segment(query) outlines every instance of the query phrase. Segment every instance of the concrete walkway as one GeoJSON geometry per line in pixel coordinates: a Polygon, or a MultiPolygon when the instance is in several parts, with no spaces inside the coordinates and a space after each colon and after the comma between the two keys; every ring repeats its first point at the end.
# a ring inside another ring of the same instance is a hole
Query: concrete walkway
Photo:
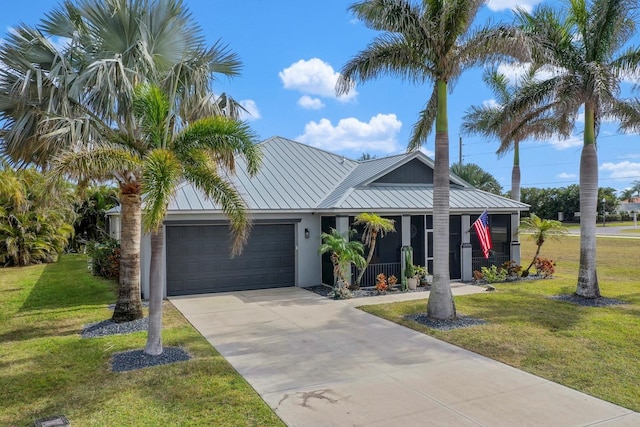
{"type": "MultiPolygon", "coordinates": [[[[596,230],[596,236],[599,237],[624,238],[629,239],[640,239],[640,232],[636,231],[639,229],[634,226],[621,226],[611,225],[603,227],[598,224],[596,230]]],[[[580,228],[573,227],[569,229],[569,235],[580,235],[580,228]]]]}
{"type": "MultiPolygon", "coordinates": [[[[352,306],[366,302],[374,302],[373,298],[343,301],[333,301],[298,288],[279,289],[172,298],[172,302],[185,316],[238,371],[289,426],[593,426],[640,426],[640,414],[537,377],[363,312],[352,306]]],[[[427,292],[385,297],[384,301],[427,297],[427,292]]],[[[482,288],[457,284],[454,294],[482,291],[482,288]]]]}

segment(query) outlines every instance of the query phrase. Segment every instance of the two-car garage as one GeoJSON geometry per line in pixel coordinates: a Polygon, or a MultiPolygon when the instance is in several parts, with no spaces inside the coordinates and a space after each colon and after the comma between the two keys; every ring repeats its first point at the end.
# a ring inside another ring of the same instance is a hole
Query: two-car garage
{"type": "Polygon", "coordinates": [[[166,273],[167,295],[171,296],[295,286],[295,225],[291,223],[261,224],[254,224],[241,255],[231,258],[230,253],[230,235],[228,226],[221,224],[204,224],[166,223],[166,273]]]}

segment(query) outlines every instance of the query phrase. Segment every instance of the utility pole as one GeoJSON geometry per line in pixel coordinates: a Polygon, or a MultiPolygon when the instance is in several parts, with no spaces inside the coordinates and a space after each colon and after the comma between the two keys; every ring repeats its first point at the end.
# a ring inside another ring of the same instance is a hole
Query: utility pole
{"type": "Polygon", "coordinates": [[[463,137],[459,136],[459,165],[462,165],[462,138],[463,137]]]}

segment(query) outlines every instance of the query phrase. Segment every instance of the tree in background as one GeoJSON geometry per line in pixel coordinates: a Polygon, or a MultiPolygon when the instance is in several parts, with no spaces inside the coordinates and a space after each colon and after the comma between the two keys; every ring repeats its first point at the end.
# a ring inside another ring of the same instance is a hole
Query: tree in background
{"type": "Polygon", "coordinates": [[[361,161],[366,161],[376,159],[377,157],[376,155],[372,155],[368,153],[364,153],[356,160],[361,161]]]}
{"type": "Polygon", "coordinates": [[[364,245],[369,247],[369,251],[364,266],[361,268],[354,285],[355,290],[360,287],[362,278],[373,257],[378,237],[382,238],[387,232],[395,232],[394,220],[385,218],[373,213],[362,213],[355,217],[353,225],[364,225],[364,231],[362,235],[362,241],[364,245]]]}
{"type": "Polygon", "coordinates": [[[74,213],[71,207],[74,200],[74,194],[72,186],[61,180],[57,180],[50,184],[44,174],[32,168],[15,170],[6,164],[0,164],[0,245],[0,266],[24,266],[37,263],[55,262],[73,235],[73,227],[74,213]]]}
{"type": "Polygon", "coordinates": [[[91,187],[84,191],[84,197],[73,205],[77,217],[73,223],[75,234],[72,244],[74,250],[78,251],[80,247],[91,241],[102,242],[108,236],[107,231],[107,225],[105,215],[108,210],[118,205],[118,200],[117,196],[118,192],[116,188],[104,185],[91,187]]]}
{"type": "Polygon", "coordinates": [[[474,187],[480,190],[499,195],[502,195],[502,187],[494,176],[477,165],[472,163],[461,164],[459,163],[455,163],[451,165],[450,171],[474,187]]]}
{"type": "Polygon", "coordinates": [[[630,0],[564,0],[561,7],[545,5],[538,6],[531,14],[521,9],[517,14],[517,20],[522,30],[530,37],[536,66],[544,66],[553,71],[549,78],[538,81],[519,94],[509,107],[514,111],[522,111],[526,105],[537,105],[542,102],[557,102],[557,116],[573,122],[580,112],[584,110],[584,141],[580,163],[581,256],[576,289],[576,295],[588,298],[596,298],[600,296],[596,264],[596,224],[598,188],[598,165],[596,147],[598,125],[604,117],[621,119],[623,126],[631,127],[640,122],[638,110],[634,104],[618,99],[621,77],[636,72],[640,63],[640,50],[627,44],[636,33],[634,16],[638,3],[630,0]]]}
{"type": "Polygon", "coordinates": [[[406,0],[366,0],[351,5],[349,9],[361,21],[370,28],[383,33],[344,65],[337,86],[337,94],[348,93],[355,85],[356,81],[364,82],[385,75],[393,75],[417,84],[432,83],[431,95],[413,128],[408,150],[417,150],[423,145],[435,124],[434,193],[433,200],[434,242],[433,283],[427,307],[428,317],[440,319],[450,319],[456,317],[455,306],[450,285],[449,260],[449,140],[447,112],[447,91],[465,69],[491,61],[496,61],[509,55],[523,59],[527,58],[528,48],[518,32],[505,24],[472,31],[471,26],[479,10],[484,4],[484,0],[425,0],[419,3],[406,0]]]}
{"type": "Polygon", "coordinates": [[[521,79],[514,85],[510,85],[507,77],[494,69],[487,70],[483,77],[485,84],[491,88],[498,104],[492,105],[472,106],[463,117],[462,131],[467,134],[479,134],[491,138],[497,138],[501,143],[496,153],[500,158],[513,149],[513,162],[510,198],[520,202],[520,182],[521,178],[520,163],[520,143],[530,137],[541,139],[547,138],[558,132],[569,133],[570,129],[568,121],[563,123],[552,115],[552,104],[526,104],[523,111],[516,111],[505,107],[514,99],[518,90],[534,83],[536,69],[531,65],[521,79]]]}

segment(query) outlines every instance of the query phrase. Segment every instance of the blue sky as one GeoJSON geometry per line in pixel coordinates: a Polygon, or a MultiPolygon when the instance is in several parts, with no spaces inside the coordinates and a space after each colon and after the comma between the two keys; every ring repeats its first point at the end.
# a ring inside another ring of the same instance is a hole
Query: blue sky
{"type": "MultiPolygon", "coordinates": [[[[275,135],[292,139],[355,159],[365,152],[379,157],[404,152],[412,128],[431,91],[431,86],[417,86],[391,78],[383,78],[358,85],[347,97],[336,98],[333,88],[340,69],[354,55],[368,44],[376,34],[354,19],[347,9],[352,0],[325,0],[321,2],[294,0],[184,0],[203,29],[210,44],[219,39],[240,56],[244,67],[241,75],[230,81],[224,78],[214,82],[214,92],[227,92],[252,112],[250,123],[262,140],[275,135]]],[[[582,122],[578,122],[574,135],[567,140],[527,141],[521,147],[522,187],[559,187],[578,183],[579,163],[582,140],[582,122]]],[[[640,178],[640,137],[636,135],[619,135],[615,123],[602,125],[598,145],[600,185],[621,190],[640,178]]],[[[449,99],[450,162],[458,162],[461,117],[470,106],[492,101],[492,96],[481,80],[482,69],[467,71],[456,84],[449,99]]],[[[494,154],[498,143],[476,136],[463,136],[463,162],[477,164],[494,175],[507,191],[510,187],[512,159],[510,154],[499,160],[494,154]]],[[[56,0],[5,2],[0,24],[5,33],[21,22],[34,25],[57,4],[56,0]]],[[[511,7],[533,7],[541,1],[492,0],[479,14],[477,23],[512,21],[511,7]]],[[[638,92],[632,92],[633,83],[624,83],[622,96],[639,96],[638,92]]],[[[434,139],[433,133],[423,147],[428,156],[433,154],[434,139]]],[[[505,73],[514,73],[513,68],[504,67],[505,73]]]]}

